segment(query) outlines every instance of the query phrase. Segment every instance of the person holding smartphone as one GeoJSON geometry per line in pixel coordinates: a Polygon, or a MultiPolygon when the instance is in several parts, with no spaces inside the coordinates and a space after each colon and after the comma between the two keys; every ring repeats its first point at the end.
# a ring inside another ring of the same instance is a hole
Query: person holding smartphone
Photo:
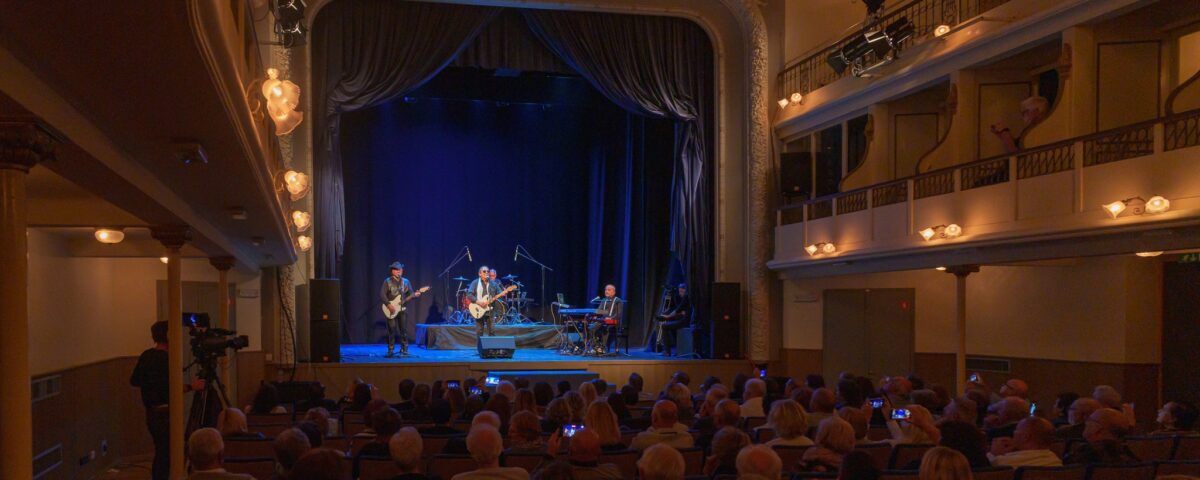
{"type": "Polygon", "coordinates": [[[941,435],[933,420],[932,414],[925,408],[919,405],[908,405],[902,408],[892,408],[890,401],[885,396],[883,411],[887,426],[891,435],[890,444],[935,444],[940,441],[941,435]]]}

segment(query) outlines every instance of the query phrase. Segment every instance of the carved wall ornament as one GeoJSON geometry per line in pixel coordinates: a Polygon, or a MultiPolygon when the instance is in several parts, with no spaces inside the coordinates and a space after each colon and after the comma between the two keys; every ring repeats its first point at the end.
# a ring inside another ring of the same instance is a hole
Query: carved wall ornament
{"type": "Polygon", "coordinates": [[[1069,78],[1072,64],[1072,51],[1070,43],[1064,43],[1060,55],[1057,62],[1056,69],[1058,73],[1061,81],[1069,78]]]}

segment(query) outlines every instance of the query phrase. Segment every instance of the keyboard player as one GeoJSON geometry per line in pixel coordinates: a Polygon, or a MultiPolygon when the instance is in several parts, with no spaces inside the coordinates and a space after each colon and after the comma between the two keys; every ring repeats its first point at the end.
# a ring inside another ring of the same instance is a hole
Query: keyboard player
{"type": "Polygon", "coordinates": [[[610,284],[605,286],[603,297],[599,297],[591,302],[596,305],[598,321],[594,322],[589,328],[592,339],[591,345],[593,346],[595,353],[604,354],[612,352],[617,337],[616,333],[623,325],[623,311],[624,301],[616,296],[616,287],[610,284]]]}

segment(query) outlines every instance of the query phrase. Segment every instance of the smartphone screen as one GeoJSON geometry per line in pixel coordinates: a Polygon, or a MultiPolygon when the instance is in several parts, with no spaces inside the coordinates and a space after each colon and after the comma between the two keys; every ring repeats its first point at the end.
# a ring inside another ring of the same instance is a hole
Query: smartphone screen
{"type": "Polygon", "coordinates": [[[492,376],[487,376],[485,379],[485,385],[490,387],[498,385],[499,381],[500,381],[498,377],[492,376]]]}
{"type": "Polygon", "coordinates": [[[1029,414],[1030,416],[1034,416],[1036,415],[1037,407],[1037,403],[1035,402],[1031,402],[1029,410],[1029,414]]]}
{"type": "Polygon", "coordinates": [[[572,437],[579,431],[585,429],[584,425],[569,424],[563,426],[563,436],[568,438],[572,437]]]}
{"type": "Polygon", "coordinates": [[[483,395],[483,392],[484,393],[482,389],[476,386],[477,387],[471,387],[469,392],[473,395],[483,395]]]}
{"type": "Polygon", "coordinates": [[[911,413],[908,409],[898,408],[892,411],[891,418],[895,420],[905,420],[910,419],[911,413]]]}
{"type": "Polygon", "coordinates": [[[876,398],[871,398],[869,399],[872,407],[878,409],[878,408],[882,408],[884,404],[884,401],[882,397],[874,397],[876,398]]]}
{"type": "Polygon", "coordinates": [[[979,382],[979,375],[976,373],[972,373],[969,377],[969,381],[974,382],[979,382]]]}
{"type": "Polygon", "coordinates": [[[459,388],[460,384],[460,382],[456,381],[447,381],[446,386],[450,389],[454,389],[459,388]]]}
{"type": "Polygon", "coordinates": [[[760,369],[759,372],[759,377],[762,378],[766,378],[767,374],[767,370],[765,369],[760,369]]]}

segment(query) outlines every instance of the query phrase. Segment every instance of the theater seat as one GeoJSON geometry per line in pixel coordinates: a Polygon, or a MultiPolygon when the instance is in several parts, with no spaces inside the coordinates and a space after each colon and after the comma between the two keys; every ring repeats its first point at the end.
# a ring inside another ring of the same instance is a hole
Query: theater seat
{"type": "Polygon", "coordinates": [[[1135,454],[1137,458],[1143,461],[1149,461],[1170,460],[1176,443],[1176,437],[1170,436],[1148,436],[1144,437],[1129,437],[1125,438],[1125,445],[1135,454]]]}
{"type": "Polygon", "coordinates": [[[891,455],[892,445],[886,442],[880,442],[876,443],[857,445],[854,449],[865,452],[871,457],[873,467],[882,470],[888,467],[891,455]]]}
{"type": "Polygon", "coordinates": [[[678,449],[684,458],[685,466],[685,475],[702,475],[705,459],[705,453],[703,447],[693,447],[689,448],[678,449]]]}
{"type": "Polygon", "coordinates": [[[640,455],[640,452],[629,450],[630,451],[607,452],[601,454],[598,459],[598,463],[613,463],[620,469],[624,478],[635,478],[637,475],[637,467],[636,463],[640,455]]]}
{"type": "Polygon", "coordinates": [[[1200,460],[1200,436],[1178,436],[1177,441],[1172,460],[1200,460]]]}
{"type": "Polygon", "coordinates": [[[1087,472],[1087,480],[1154,480],[1155,468],[1153,464],[1149,463],[1141,463],[1143,464],[1125,465],[1093,465],[1088,467],[1087,472]]]}
{"type": "Polygon", "coordinates": [[[889,468],[894,469],[901,469],[914,462],[919,462],[927,451],[936,445],[931,444],[899,444],[893,446],[889,463],[889,468]]]}
{"type": "Polygon", "coordinates": [[[1010,467],[990,467],[988,468],[979,468],[972,471],[973,480],[1013,480],[1016,471],[1010,467]]]}
{"type": "Polygon", "coordinates": [[[272,438],[257,439],[253,438],[224,438],[225,450],[225,455],[232,457],[242,457],[246,458],[261,457],[271,458],[274,454],[272,438]]]}
{"type": "Polygon", "coordinates": [[[804,454],[810,447],[808,446],[785,446],[778,445],[771,447],[782,461],[783,472],[795,472],[800,471],[799,467],[799,463],[804,454]]]}
{"type": "Polygon", "coordinates": [[[224,459],[224,468],[229,472],[234,473],[247,474],[252,476],[257,480],[270,480],[275,472],[275,460],[271,457],[228,457],[224,459]]]}
{"type": "Polygon", "coordinates": [[[1081,465],[1071,465],[1073,466],[1055,467],[1021,467],[1016,470],[1014,480],[1084,480],[1086,473],[1086,468],[1081,465]]]}
{"type": "Polygon", "coordinates": [[[400,473],[394,461],[389,458],[365,456],[359,458],[359,475],[358,480],[387,480],[392,478],[400,473]]]}
{"type": "Polygon", "coordinates": [[[426,472],[431,475],[435,475],[443,479],[449,479],[460,473],[471,471],[476,469],[476,465],[473,459],[468,455],[450,455],[436,454],[429,460],[426,472]]]}

